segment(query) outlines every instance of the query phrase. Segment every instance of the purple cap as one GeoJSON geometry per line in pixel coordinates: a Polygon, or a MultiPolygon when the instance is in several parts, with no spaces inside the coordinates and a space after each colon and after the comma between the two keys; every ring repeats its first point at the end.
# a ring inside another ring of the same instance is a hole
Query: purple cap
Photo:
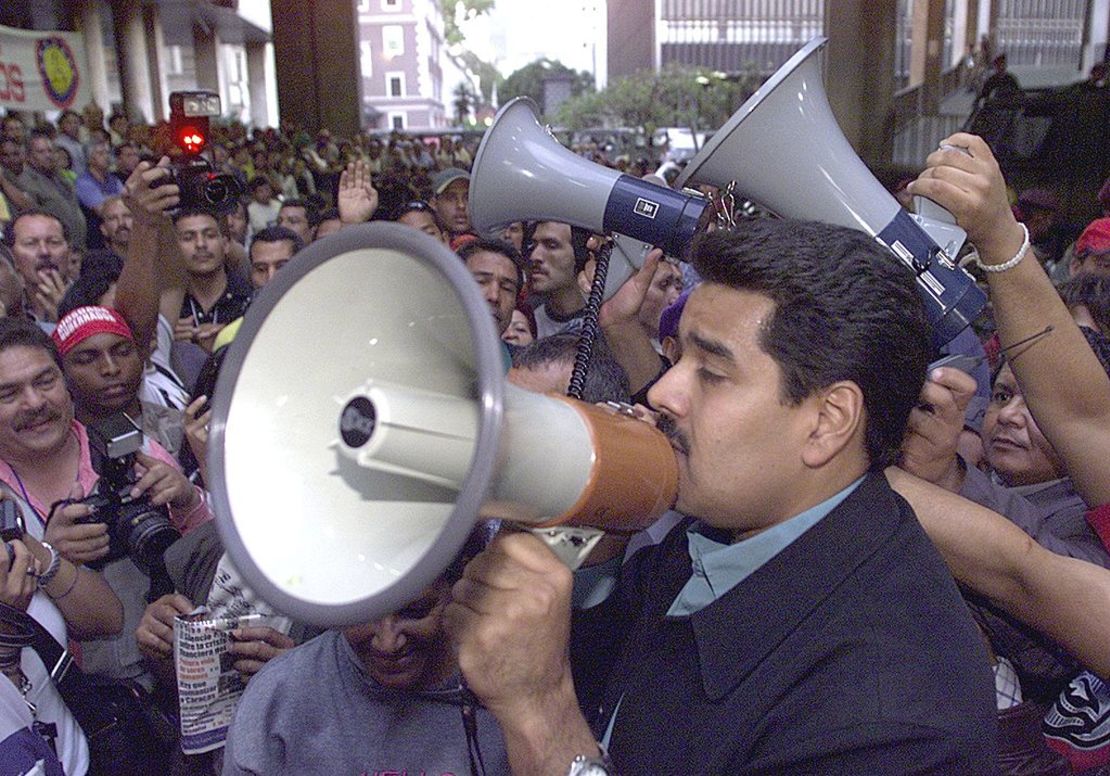
{"type": "Polygon", "coordinates": [[[692,289],[687,289],[670,305],[663,311],[660,319],[659,332],[659,336],[660,340],[668,336],[677,337],[681,316],[685,305],[692,289]]]}

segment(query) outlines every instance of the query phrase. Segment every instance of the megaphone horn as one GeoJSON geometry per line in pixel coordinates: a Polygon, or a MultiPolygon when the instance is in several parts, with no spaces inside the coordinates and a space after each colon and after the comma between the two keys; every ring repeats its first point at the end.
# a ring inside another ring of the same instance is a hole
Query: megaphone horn
{"type": "Polygon", "coordinates": [[[228,353],[215,390],[209,446],[212,503],[224,547],[246,583],[275,609],[300,620],[330,627],[374,620],[410,602],[448,567],[480,516],[509,517],[530,526],[569,525],[633,532],[669,508],[677,488],[677,465],[667,438],[645,423],[568,399],[530,394],[505,383],[503,351],[479,288],[461,261],[439,242],[406,226],[381,222],[353,227],[309,246],[258,295],[228,353]]]}
{"type": "Polygon", "coordinates": [[[468,208],[474,228],[483,233],[516,221],[529,220],[559,221],[588,229],[596,233],[619,233],[662,248],[668,255],[683,256],[707,208],[706,200],[635,178],[584,159],[562,146],[537,120],[535,102],[521,96],[502,106],[481,142],[472,167],[468,208]]]}
{"type": "Polygon", "coordinates": [[[821,54],[828,40],[819,36],[798,51],[734,113],[689,163],[675,183],[679,186],[703,183],[723,188],[735,180],[736,192],[762,204],[781,216],[820,221],[861,230],[876,238],[915,274],[931,326],[934,342],[939,345],[950,341],[979,314],[987,299],[968,274],[956,266],[929,233],[935,228],[954,255],[963,241],[963,232],[952,225],[920,221],[906,212],[870,172],[843,135],[830,108],[822,80],[821,54]]]}

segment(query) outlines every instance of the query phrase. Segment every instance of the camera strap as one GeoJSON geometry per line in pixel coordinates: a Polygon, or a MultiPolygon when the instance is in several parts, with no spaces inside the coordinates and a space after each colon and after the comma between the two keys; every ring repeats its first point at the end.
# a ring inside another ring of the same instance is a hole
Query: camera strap
{"type": "Polygon", "coordinates": [[[116,723],[116,717],[111,708],[98,703],[96,693],[91,686],[89,678],[75,663],[73,655],[55,639],[51,633],[37,621],[22,611],[0,602],[0,621],[30,633],[32,646],[48,671],[51,679],[67,707],[89,738],[116,723]]]}

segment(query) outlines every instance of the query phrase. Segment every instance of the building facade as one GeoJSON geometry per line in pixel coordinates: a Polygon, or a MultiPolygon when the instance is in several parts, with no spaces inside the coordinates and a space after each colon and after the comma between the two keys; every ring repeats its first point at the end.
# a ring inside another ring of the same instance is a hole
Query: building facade
{"type": "Polygon", "coordinates": [[[436,0],[357,0],[356,5],[361,76],[363,125],[370,129],[427,129],[453,126],[456,122],[452,96],[459,83],[471,81],[465,69],[446,49],[443,17],[436,0]]]}
{"type": "Polygon", "coordinates": [[[89,98],[107,113],[123,111],[134,121],[152,122],[168,118],[169,92],[185,89],[207,89],[220,94],[224,117],[260,126],[277,124],[277,110],[273,71],[269,0],[201,0],[189,3],[166,0],[32,0],[26,3],[0,3],[0,24],[19,30],[79,32],[82,48],[76,68],[89,85],[89,98]]]}

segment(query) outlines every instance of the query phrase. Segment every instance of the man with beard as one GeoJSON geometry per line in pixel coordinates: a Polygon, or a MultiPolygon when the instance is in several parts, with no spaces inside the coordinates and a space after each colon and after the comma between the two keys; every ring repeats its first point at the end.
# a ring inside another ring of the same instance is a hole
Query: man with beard
{"type": "Polygon", "coordinates": [[[131,211],[120,195],[107,197],[101,204],[101,220],[100,231],[104,238],[106,248],[119,257],[126,257],[133,226],[133,221],[131,211]]]}
{"type": "Polygon", "coordinates": [[[534,308],[538,337],[542,338],[556,333],[577,331],[583,325],[586,301],[578,283],[578,275],[585,267],[589,256],[587,248],[588,231],[564,223],[542,220],[531,227],[531,233],[526,235],[525,241],[530,247],[529,259],[532,271],[529,277],[531,295],[545,300],[541,306],[534,308]]]}
{"type": "Polygon", "coordinates": [[[11,250],[16,270],[22,278],[24,289],[23,312],[35,320],[48,323],[56,320],[58,304],[66,290],[65,271],[68,262],[70,247],[68,236],[60,219],[51,213],[39,210],[30,210],[21,214],[8,224],[4,234],[4,244],[11,250]]]}

